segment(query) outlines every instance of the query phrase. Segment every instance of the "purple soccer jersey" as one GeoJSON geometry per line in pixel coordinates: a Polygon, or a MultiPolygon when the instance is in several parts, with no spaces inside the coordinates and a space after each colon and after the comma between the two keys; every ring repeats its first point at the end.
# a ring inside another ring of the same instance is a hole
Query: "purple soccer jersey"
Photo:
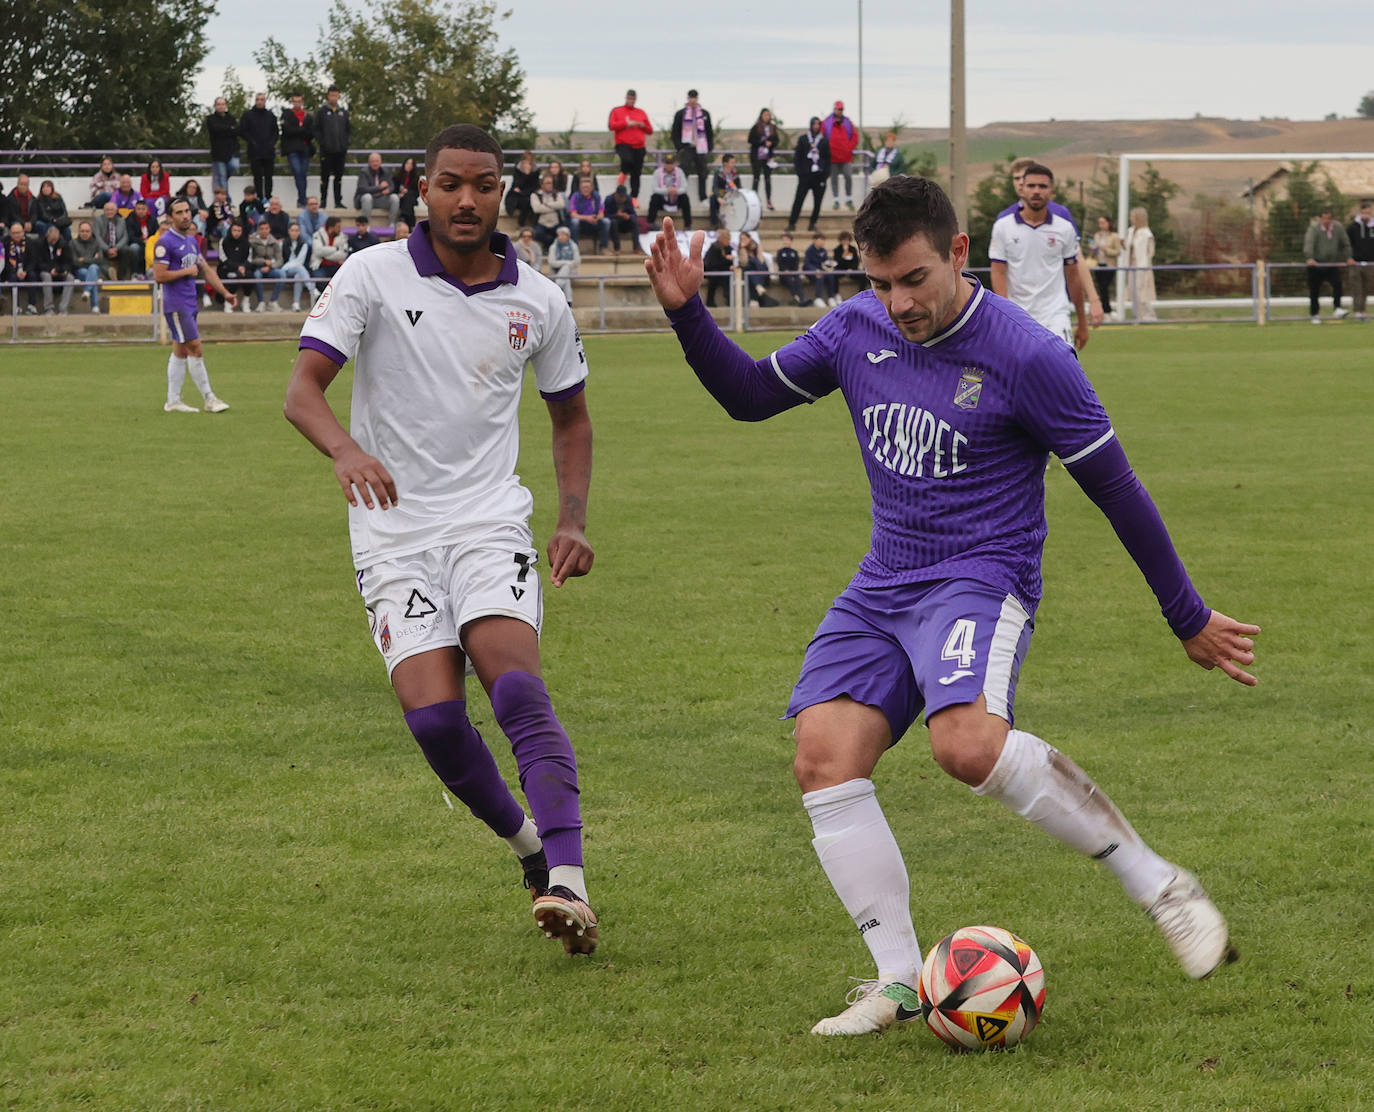
{"type": "MultiPolygon", "coordinates": [[[[196,265],[201,257],[199,244],[194,234],[182,234],[169,227],[161,233],[154,247],[154,262],[164,263],[170,270],[179,270],[196,265]]],[[[198,307],[196,276],[187,276],[162,284],[164,312],[174,312],[194,315],[198,307]]]]}
{"type": "Polygon", "coordinates": [[[872,492],[873,538],[852,585],[876,588],[951,579],[974,580],[1009,593],[1032,615],[1041,597],[1041,558],[1045,536],[1044,469],[1052,451],[1103,513],[1146,578],[1175,634],[1185,640],[1201,631],[1210,614],[1188,578],[1157,509],[1131,468],[1097,396],[1069,345],[1040,326],[1023,310],[964,275],[972,293],[954,321],[922,344],[905,340],[871,290],[859,294],[825,316],[810,331],[764,359],[756,360],[723,336],[697,297],[667,313],[692,370],[727,412],[738,420],[758,421],[840,389],[848,405],[872,492]]]}
{"type": "Polygon", "coordinates": [[[1040,560],[1047,529],[1042,480],[1049,451],[1067,460],[1099,448],[1113,437],[1110,421],[1071,349],[1016,307],[979,286],[955,322],[923,344],[904,340],[871,290],[857,295],[773,356],[780,377],[815,398],[840,388],[849,408],[872,491],[873,526],[871,548],[860,566],[856,586],[880,586],[955,578],[975,579],[1015,595],[1032,613],[1041,596],[1040,560]]]}

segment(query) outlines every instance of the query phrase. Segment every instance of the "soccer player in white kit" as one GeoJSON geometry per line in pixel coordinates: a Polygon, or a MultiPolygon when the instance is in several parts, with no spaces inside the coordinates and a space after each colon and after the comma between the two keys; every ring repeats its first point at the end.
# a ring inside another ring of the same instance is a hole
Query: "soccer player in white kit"
{"type": "Polygon", "coordinates": [[[1022,183],[1022,205],[999,216],[993,226],[989,251],[992,291],[1022,307],[1039,323],[1080,350],[1088,343],[1089,323],[1082,276],[1078,264],[1078,233],[1072,222],[1049,208],[1054,176],[1049,168],[1037,163],[1026,168],[1022,183]],[[1069,327],[1070,297],[1076,313],[1076,327],[1069,327]]]}
{"type": "Polygon", "coordinates": [[[503,190],[500,144],[479,127],[459,123],[438,133],[429,144],[419,193],[430,213],[409,238],[349,255],[306,320],[284,407],[286,417],[328,457],[349,503],[349,526],[357,577],[374,636],[410,729],[432,767],[449,790],[511,847],[521,861],[537,925],[571,954],[593,952],[599,937],[585,887],[576,760],[542,680],[538,638],[543,595],[528,520],[533,500],[516,475],[520,389],[530,363],[551,417],[560,517],[546,549],[553,586],[589,572],[595,557],[585,535],[593,434],[585,400],[586,360],[571,311],[554,284],[518,260],[508,237],[495,232],[503,190]],[[511,742],[533,822],[515,799],[466,713],[464,680],[468,661],[488,694],[495,718],[511,742]],[[326,389],[349,359],[355,360],[350,432],[343,429],[325,398],[326,389]]]}

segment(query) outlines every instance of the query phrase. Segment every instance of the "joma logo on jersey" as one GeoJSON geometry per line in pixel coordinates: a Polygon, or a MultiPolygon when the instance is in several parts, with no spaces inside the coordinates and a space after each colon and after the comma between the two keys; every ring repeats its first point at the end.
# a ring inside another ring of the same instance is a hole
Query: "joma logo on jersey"
{"type": "Polygon", "coordinates": [[[528,341],[528,323],[524,321],[510,320],[508,331],[508,339],[512,350],[519,352],[525,347],[528,341]]]}
{"type": "Polygon", "coordinates": [[[952,400],[955,405],[963,409],[969,410],[976,409],[980,400],[983,376],[983,372],[976,367],[964,367],[952,400]]]}

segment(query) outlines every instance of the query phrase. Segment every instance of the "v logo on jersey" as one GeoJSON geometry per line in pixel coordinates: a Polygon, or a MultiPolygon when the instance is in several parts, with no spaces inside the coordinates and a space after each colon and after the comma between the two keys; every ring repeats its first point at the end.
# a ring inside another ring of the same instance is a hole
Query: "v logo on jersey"
{"type": "Polygon", "coordinates": [[[889,358],[893,358],[897,357],[897,353],[889,349],[881,349],[878,353],[868,352],[867,357],[870,362],[876,365],[889,358]]]}
{"type": "Polygon", "coordinates": [[[525,592],[525,588],[520,588],[512,585],[511,588],[514,597],[518,602],[522,597],[525,592]]]}
{"type": "Polygon", "coordinates": [[[408,309],[404,311],[413,328],[416,325],[423,314],[423,310],[410,310],[408,309]]]}

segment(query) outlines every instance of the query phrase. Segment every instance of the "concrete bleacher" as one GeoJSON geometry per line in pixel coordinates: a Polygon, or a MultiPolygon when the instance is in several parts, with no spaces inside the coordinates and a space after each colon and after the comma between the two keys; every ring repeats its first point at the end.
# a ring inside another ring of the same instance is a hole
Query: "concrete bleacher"
{"type": "MultiPolygon", "coordinates": [[[[573,284],[573,307],[580,326],[585,331],[662,328],[664,320],[643,273],[643,254],[623,240],[621,254],[584,249],[578,277],[573,284]]],[[[100,337],[138,339],[152,335],[154,324],[147,309],[147,294],[120,290],[102,297],[102,315],[90,315],[83,290],[74,294],[69,315],[25,316],[10,321],[7,297],[0,318],[0,328],[28,337],[74,337],[91,335],[98,320],[100,337]]],[[[200,329],[207,338],[273,338],[297,332],[308,308],[291,313],[291,283],[287,281],[279,301],[283,312],[224,313],[219,306],[200,311],[200,329]]],[[[776,252],[788,220],[795,178],[774,175],[774,212],[764,209],[753,233],[766,253],[776,252]]],[[[784,304],[771,308],[749,307],[750,322],[783,328],[808,326],[821,310],[784,304]]],[[[52,178],[67,203],[74,225],[95,213],[81,203],[89,196],[89,176],[52,178]]],[[[827,194],[817,223],[831,250],[839,232],[852,228],[853,211],[834,208],[827,194]]],[[[287,174],[277,174],[274,182],[287,210],[294,214],[294,180],[287,174]]],[[[806,221],[811,208],[805,204],[793,244],[803,254],[810,241],[806,221]]],[[[327,213],[341,217],[347,230],[358,213],[354,208],[326,208],[327,213]]],[[[503,213],[497,227],[511,237],[518,233],[517,221],[503,213]]],[[[251,178],[242,175],[230,181],[231,196],[238,200],[251,178]]],[[[710,229],[704,202],[694,214],[693,229],[710,229]]],[[[598,183],[603,195],[615,189],[614,174],[598,174],[598,183]]],[[[769,291],[780,302],[789,302],[787,292],[775,281],[769,291]]],[[[841,295],[848,296],[859,288],[853,280],[841,279],[841,295]]],[[[377,226],[378,213],[374,210],[372,229],[386,239],[393,229],[377,226]]],[[[647,180],[641,187],[641,210],[647,209],[649,191],[647,180]]],[[[209,176],[192,175],[209,194],[209,176]]],[[[723,324],[729,319],[729,310],[716,311],[723,324]]],[[[44,177],[31,174],[35,187],[44,177]]],[[[318,177],[312,173],[311,185],[318,187],[318,177]]],[[[178,176],[173,182],[178,188],[185,179],[178,176]]],[[[421,206],[416,217],[425,217],[421,206]]]]}

